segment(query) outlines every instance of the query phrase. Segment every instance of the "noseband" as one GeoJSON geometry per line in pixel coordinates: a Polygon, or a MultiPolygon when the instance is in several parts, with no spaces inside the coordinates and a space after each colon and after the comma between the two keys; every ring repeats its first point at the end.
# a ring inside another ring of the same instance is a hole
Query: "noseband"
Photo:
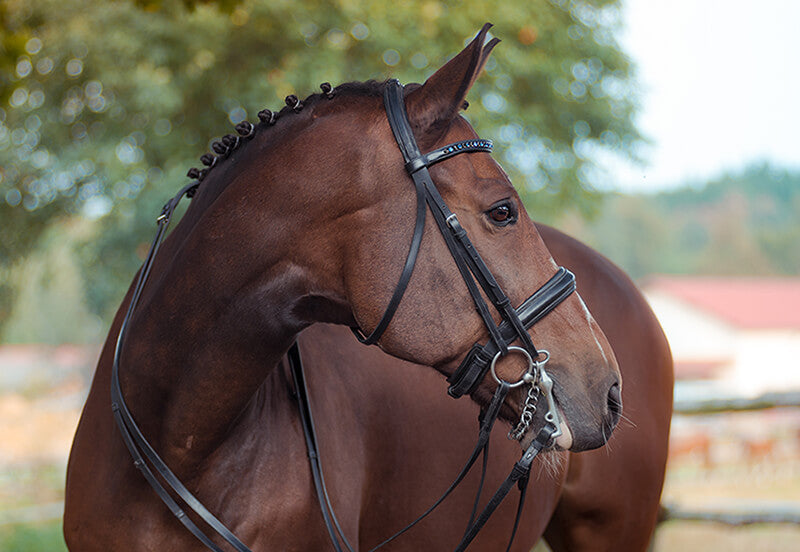
{"type": "MultiPolygon", "coordinates": [[[[368,337],[355,327],[352,331],[363,344],[375,344],[389,325],[402,299],[415,266],[423,235],[426,213],[429,208],[489,334],[486,345],[475,344],[457,370],[448,379],[450,396],[457,397],[474,391],[489,370],[499,385],[491,402],[482,413],[478,442],[463,469],[442,497],[415,521],[373,549],[380,548],[410,528],[436,508],[463,479],[481,453],[486,455],[490,432],[511,387],[530,385],[528,398],[534,402],[540,388],[545,392],[548,407],[543,427],[481,513],[476,517],[479,491],[467,530],[456,551],[464,551],[515,483],[520,487],[520,503],[511,537],[513,541],[519,521],[531,464],[537,453],[549,446],[560,433],[560,420],[552,393],[552,382],[544,368],[550,353],[536,349],[527,330],[551,311],[575,290],[574,274],[560,267],[555,275],[515,310],[468,237],[457,217],[448,207],[432,181],[428,167],[462,153],[491,152],[492,141],[477,139],[457,142],[422,155],[417,145],[405,109],[402,84],[393,79],[388,81],[384,93],[384,102],[391,129],[404,158],[406,169],[414,183],[417,199],[416,222],[408,255],[397,286],[381,319],[368,337]],[[524,354],[529,366],[518,382],[507,382],[498,377],[494,368],[497,360],[511,353],[524,354]],[[484,292],[503,320],[499,325],[494,320],[480,290],[484,292]],[[510,346],[519,339],[520,346],[510,346]]],[[[158,231],[142,267],[118,335],[112,368],[111,387],[112,412],[135,465],[165,504],[184,526],[210,550],[222,552],[221,548],[189,518],[175,496],[238,552],[252,552],[194,496],[173,473],[146,439],[133,418],[123,398],[119,377],[120,357],[129,324],[176,206],[183,196],[192,197],[200,182],[193,182],[185,187],[165,205],[157,220],[158,231]]],[[[341,549],[333,524],[347,549],[353,550],[342,534],[325,489],[298,349],[295,343],[288,355],[294,378],[315,484],[326,524],[336,551],[341,549]]],[[[514,431],[514,438],[522,438],[532,418],[531,401],[525,401],[520,428],[514,431]]]]}

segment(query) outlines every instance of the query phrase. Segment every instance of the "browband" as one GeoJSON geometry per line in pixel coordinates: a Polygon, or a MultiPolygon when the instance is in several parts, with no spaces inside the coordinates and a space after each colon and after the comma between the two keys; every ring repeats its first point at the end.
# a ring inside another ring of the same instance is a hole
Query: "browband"
{"type": "Polygon", "coordinates": [[[407,162],[405,167],[409,174],[412,174],[423,168],[428,168],[434,164],[449,158],[460,153],[473,152],[491,152],[494,144],[489,140],[482,139],[461,141],[442,147],[428,153],[415,158],[407,162]]]}

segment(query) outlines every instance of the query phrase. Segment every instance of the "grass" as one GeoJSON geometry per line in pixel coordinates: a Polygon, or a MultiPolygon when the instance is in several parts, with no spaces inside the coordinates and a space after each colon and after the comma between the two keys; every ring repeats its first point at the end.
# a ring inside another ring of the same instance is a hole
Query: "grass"
{"type": "Polygon", "coordinates": [[[67,548],[63,540],[60,520],[45,523],[13,525],[0,527],[0,549],[4,552],[66,552],[67,548]]]}

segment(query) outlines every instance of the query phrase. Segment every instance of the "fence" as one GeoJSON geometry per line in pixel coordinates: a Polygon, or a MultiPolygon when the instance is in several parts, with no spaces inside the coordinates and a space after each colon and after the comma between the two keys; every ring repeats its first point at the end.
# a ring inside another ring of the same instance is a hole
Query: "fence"
{"type": "MultiPolygon", "coordinates": [[[[663,504],[659,521],[689,521],[712,522],[733,526],[744,526],[758,524],[791,524],[800,525],[800,499],[790,504],[759,504],[757,510],[748,512],[732,511],[716,511],[684,508],[677,504],[663,504]]],[[[737,398],[733,399],[691,400],[676,401],[673,410],[674,414],[689,416],[739,412],[750,412],[781,408],[800,408],[800,390],[790,392],[768,393],[752,399],[737,398]]]]}

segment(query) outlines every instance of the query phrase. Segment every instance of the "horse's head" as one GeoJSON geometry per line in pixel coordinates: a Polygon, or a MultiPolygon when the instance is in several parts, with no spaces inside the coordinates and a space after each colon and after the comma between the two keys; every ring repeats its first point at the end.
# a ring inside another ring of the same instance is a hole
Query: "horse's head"
{"type": "MultiPolygon", "coordinates": [[[[476,310],[476,296],[486,298],[486,291],[471,293],[443,235],[455,219],[437,223],[413,184],[388,118],[383,95],[389,83],[338,86],[332,99],[317,98],[309,109],[287,119],[297,120],[279,138],[257,141],[256,155],[274,155],[286,161],[243,172],[242,182],[263,181],[271,190],[249,190],[249,201],[241,198],[233,208],[253,212],[246,235],[271,260],[267,263],[273,275],[279,266],[288,276],[266,288],[300,293],[285,319],[301,325],[315,321],[344,322],[372,335],[382,349],[395,356],[432,366],[450,377],[475,343],[488,341],[487,318],[499,324],[504,315],[490,305],[483,318],[476,310]],[[264,243],[253,221],[274,228],[264,243]],[[415,220],[420,221],[420,200],[427,217],[415,233],[415,220]]],[[[496,40],[484,45],[487,25],[475,39],[422,85],[409,86],[398,94],[422,154],[461,140],[473,141],[469,154],[457,155],[430,167],[431,182],[467,234],[514,309],[552,277],[557,267],[504,171],[485,150],[469,123],[459,115],[470,87],[482,69],[496,40]]],[[[604,445],[620,416],[620,376],[612,349],[578,294],[572,294],[524,335],[551,355],[546,369],[555,382],[554,394],[564,421],[557,445],[577,451],[604,445]]],[[[499,357],[495,371],[501,379],[515,382],[527,367],[523,355],[511,354],[499,357]]],[[[511,392],[501,415],[513,423],[519,420],[525,398],[525,386],[511,392]]],[[[498,385],[488,374],[469,391],[478,402],[486,404],[498,385]]],[[[531,442],[544,412],[541,402],[523,442],[531,442]]],[[[221,217],[230,212],[230,205],[220,212],[221,217]]]]}
{"type": "MultiPolygon", "coordinates": [[[[430,168],[431,179],[514,306],[519,305],[553,275],[557,267],[504,171],[487,152],[457,156],[430,168]]],[[[530,330],[533,343],[551,353],[547,368],[555,382],[555,396],[567,425],[558,445],[580,451],[604,445],[620,416],[620,376],[612,349],[578,294],[573,294],[530,330]]],[[[433,366],[450,376],[475,341],[486,341],[487,331],[438,227],[429,218],[414,274],[399,307],[380,339],[380,347],[395,355],[433,366]]],[[[376,184],[374,210],[348,251],[347,284],[355,318],[365,333],[378,325],[397,285],[411,241],[415,208],[414,188],[385,117],[381,112],[367,139],[376,156],[367,176],[376,184]]],[[[473,42],[422,85],[406,93],[405,101],[409,119],[422,153],[451,143],[478,138],[472,128],[458,113],[470,87],[484,65],[496,40],[483,45],[486,27],[473,42]]],[[[515,382],[523,369],[521,355],[509,355],[498,362],[497,371],[506,380],[515,382]]],[[[472,394],[485,405],[497,384],[488,374],[472,394]]],[[[517,422],[525,397],[524,391],[514,392],[504,415],[517,422]]],[[[522,443],[532,440],[546,408],[543,404],[522,443]]]]}

